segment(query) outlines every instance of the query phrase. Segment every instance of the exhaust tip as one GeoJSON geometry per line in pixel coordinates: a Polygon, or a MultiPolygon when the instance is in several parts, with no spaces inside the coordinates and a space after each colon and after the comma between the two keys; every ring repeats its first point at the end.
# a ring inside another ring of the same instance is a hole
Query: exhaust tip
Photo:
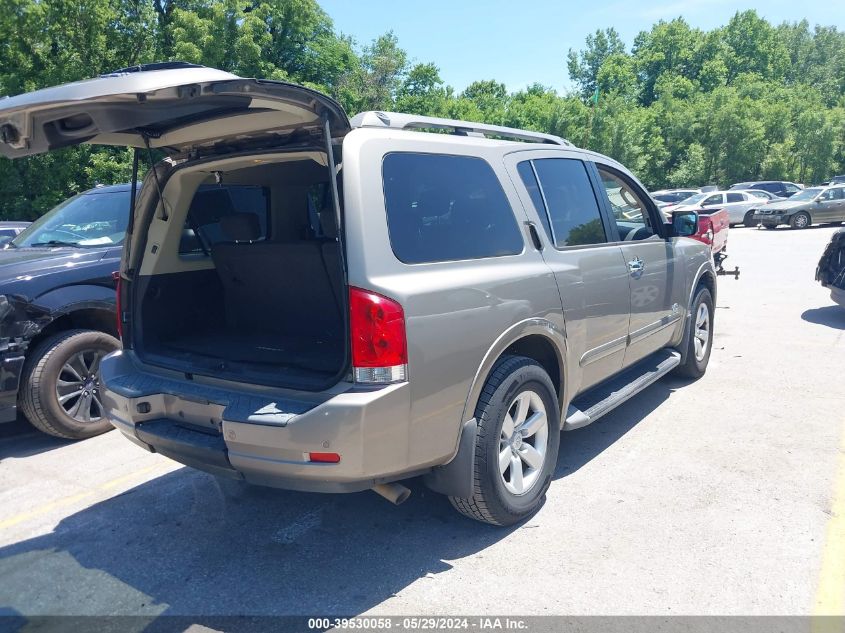
{"type": "Polygon", "coordinates": [[[411,490],[403,485],[396,483],[388,483],[386,484],[378,484],[372,487],[372,490],[395,505],[399,505],[405,502],[411,495],[411,490]]]}

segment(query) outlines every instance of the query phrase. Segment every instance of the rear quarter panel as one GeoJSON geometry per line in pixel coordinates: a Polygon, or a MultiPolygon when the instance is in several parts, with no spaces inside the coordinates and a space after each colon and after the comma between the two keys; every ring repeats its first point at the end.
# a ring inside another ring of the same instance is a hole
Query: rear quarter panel
{"type": "Polygon", "coordinates": [[[462,422],[474,415],[475,402],[469,399],[472,385],[483,381],[483,371],[493,363],[496,349],[506,347],[506,342],[533,327],[564,343],[564,326],[559,294],[551,271],[532,244],[524,221],[528,219],[503,166],[502,151],[498,146],[480,147],[479,143],[457,137],[401,131],[376,131],[361,129],[352,131],[344,140],[343,153],[345,234],[350,285],[369,289],[400,301],[405,311],[409,362],[410,404],[406,416],[397,416],[396,424],[407,422],[407,461],[420,466],[444,463],[454,455],[462,422]],[[409,265],[398,260],[391,249],[382,184],[382,160],[385,153],[408,151],[484,157],[496,173],[513,210],[524,241],[523,254],[484,259],[409,265]]]}

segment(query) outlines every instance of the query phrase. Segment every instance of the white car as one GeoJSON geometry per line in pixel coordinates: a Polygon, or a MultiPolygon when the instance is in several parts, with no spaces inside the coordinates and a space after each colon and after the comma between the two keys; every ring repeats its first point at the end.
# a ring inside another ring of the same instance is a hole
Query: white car
{"type": "Polygon", "coordinates": [[[749,227],[757,225],[753,218],[754,210],[763,205],[768,204],[771,200],[768,193],[764,191],[753,190],[734,191],[718,191],[698,194],[691,197],[672,209],[679,211],[694,210],[701,213],[723,209],[727,211],[729,216],[730,225],[741,224],[749,227]]]}

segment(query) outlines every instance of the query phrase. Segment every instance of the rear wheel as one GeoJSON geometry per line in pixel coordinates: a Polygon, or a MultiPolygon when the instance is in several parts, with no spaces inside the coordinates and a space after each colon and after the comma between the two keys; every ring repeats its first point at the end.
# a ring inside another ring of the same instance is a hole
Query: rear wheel
{"type": "Polygon", "coordinates": [[[103,433],[113,428],[105,416],[100,397],[100,362],[103,357],[120,348],[120,342],[110,335],[100,332],[85,330],[72,330],[55,334],[42,341],[28,356],[19,393],[19,403],[23,412],[32,425],[44,432],[58,437],[70,439],[82,439],[103,433]]]}
{"type": "Polygon", "coordinates": [[[709,361],[713,339],[713,304],[712,297],[708,288],[700,286],[696,293],[691,309],[690,333],[684,362],[675,369],[674,373],[680,376],[697,379],[704,375],[709,361]]]}
{"type": "Polygon", "coordinates": [[[800,212],[793,215],[790,219],[790,226],[794,229],[803,229],[808,227],[811,223],[811,219],[809,215],[805,212],[800,212]]]}
{"type": "Polygon", "coordinates": [[[472,496],[467,498],[450,497],[451,504],[464,515],[483,522],[503,526],[518,522],[537,511],[550,484],[557,458],[560,435],[559,410],[555,389],[546,371],[532,359],[516,356],[508,356],[501,360],[487,380],[475,412],[478,428],[475,452],[475,466],[472,496]]]}

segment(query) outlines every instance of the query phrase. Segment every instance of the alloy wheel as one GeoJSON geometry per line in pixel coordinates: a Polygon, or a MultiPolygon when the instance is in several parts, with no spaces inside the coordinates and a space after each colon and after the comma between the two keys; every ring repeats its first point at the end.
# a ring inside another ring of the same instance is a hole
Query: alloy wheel
{"type": "Polygon", "coordinates": [[[695,358],[699,362],[703,360],[706,354],[708,343],[710,336],[710,318],[708,306],[704,303],[701,303],[696,313],[694,339],[695,358]]]}
{"type": "Polygon", "coordinates": [[[100,420],[104,411],[100,398],[100,379],[99,372],[101,359],[109,352],[101,350],[84,350],[71,356],[61,368],[56,385],[56,394],[60,405],[70,417],[79,422],[86,423],[96,422],[100,420]]]}
{"type": "Polygon", "coordinates": [[[508,491],[515,495],[522,495],[527,493],[537,484],[546,459],[549,435],[546,410],[541,397],[535,392],[526,390],[518,394],[508,408],[502,425],[499,449],[499,469],[501,479],[508,491]]]}

